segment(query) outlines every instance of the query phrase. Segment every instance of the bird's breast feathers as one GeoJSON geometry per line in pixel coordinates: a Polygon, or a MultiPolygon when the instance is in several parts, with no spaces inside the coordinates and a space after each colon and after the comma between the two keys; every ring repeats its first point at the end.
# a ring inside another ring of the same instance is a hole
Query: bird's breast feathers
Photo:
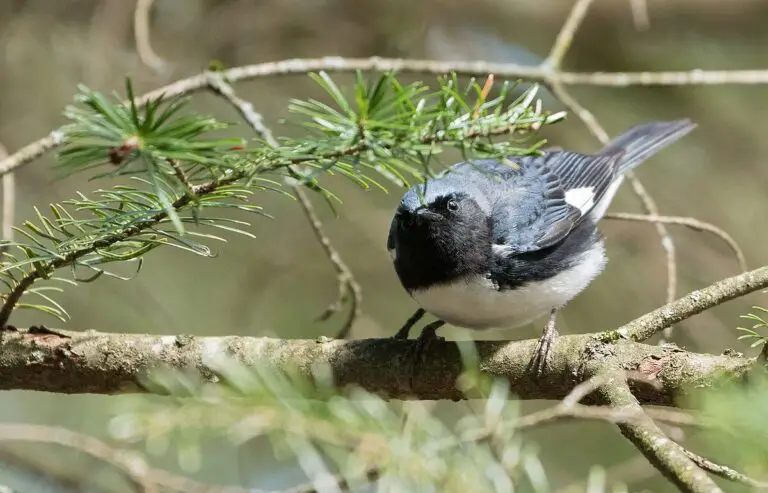
{"type": "Polygon", "coordinates": [[[582,291],[604,268],[606,261],[603,244],[599,241],[594,247],[584,252],[573,266],[547,279],[528,283],[511,289],[499,289],[489,277],[481,275],[456,279],[447,283],[434,285],[427,288],[411,291],[412,296],[418,304],[428,312],[452,325],[471,329],[512,328],[524,325],[547,313],[552,309],[562,307],[582,291]]]}

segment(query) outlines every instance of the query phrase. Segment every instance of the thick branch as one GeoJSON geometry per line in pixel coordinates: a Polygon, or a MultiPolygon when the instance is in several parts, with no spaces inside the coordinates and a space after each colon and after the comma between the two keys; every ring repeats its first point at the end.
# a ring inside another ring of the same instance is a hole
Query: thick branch
{"type": "MultiPolygon", "coordinates": [[[[209,366],[211,359],[228,353],[248,366],[267,365],[281,369],[293,369],[309,377],[318,364],[329,364],[339,387],[355,385],[388,398],[463,399],[463,394],[455,383],[462,370],[462,361],[456,342],[436,342],[431,345],[410,390],[409,383],[412,375],[409,352],[414,341],[385,339],[345,341],[328,339],[314,340],[286,340],[235,336],[223,337],[164,336],[39,330],[6,332],[0,345],[0,390],[19,389],[67,393],[89,393],[106,394],[144,392],[140,381],[149,369],[161,366],[197,371],[204,379],[215,381],[215,376],[209,366]]],[[[586,363],[613,354],[623,369],[639,372],[654,384],[637,379],[632,390],[642,404],[672,405],[692,387],[712,387],[720,372],[738,379],[749,371],[754,360],[735,356],[698,354],[626,341],[605,344],[592,335],[561,336],[554,345],[551,366],[540,381],[533,380],[527,368],[537,341],[480,341],[475,343],[482,371],[509,380],[512,392],[526,399],[562,399],[583,380],[582,369],[586,363]]]]}

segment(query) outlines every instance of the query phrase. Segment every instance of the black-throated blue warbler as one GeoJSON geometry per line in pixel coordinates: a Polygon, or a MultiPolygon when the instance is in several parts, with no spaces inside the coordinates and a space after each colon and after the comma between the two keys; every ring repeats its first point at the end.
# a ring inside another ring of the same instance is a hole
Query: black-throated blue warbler
{"type": "Polygon", "coordinates": [[[391,224],[387,245],[400,281],[420,307],[394,337],[407,338],[411,327],[427,312],[437,317],[437,321],[427,325],[418,338],[419,348],[436,337],[435,331],[446,323],[470,329],[505,328],[519,327],[549,313],[549,319],[532,361],[538,375],[545,367],[550,348],[556,336],[555,320],[557,311],[586,288],[604,268],[606,260],[603,238],[595,226],[604,214],[627,172],[695,128],[694,122],[685,119],[647,123],[635,126],[613,140],[598,153],[591,155],[555,149],[545,150],[538,156],[510,157],[506,161],[480,160],[455,164],[438,177],[414,186],[404,194],[391,224]]]}

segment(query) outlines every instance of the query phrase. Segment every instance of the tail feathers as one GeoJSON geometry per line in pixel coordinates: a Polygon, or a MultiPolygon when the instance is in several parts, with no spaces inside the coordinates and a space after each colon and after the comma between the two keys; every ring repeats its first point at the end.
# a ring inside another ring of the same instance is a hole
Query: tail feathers
{"type": "Polygon", "coordinates": [[[619,153],[623,154],[617,171],[621,174],[637,166],[665,147],[678,140],[693,130],[697,125],[687,118],[682,120],[653,122],[634,126],[613,140],[602,150],[600,154],[611,153],[619,153]]]}

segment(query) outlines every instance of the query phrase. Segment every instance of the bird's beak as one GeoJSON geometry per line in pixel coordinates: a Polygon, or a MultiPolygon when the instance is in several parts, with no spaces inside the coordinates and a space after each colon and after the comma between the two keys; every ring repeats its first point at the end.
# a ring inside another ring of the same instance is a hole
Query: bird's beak
{"type": "Polygon", "coordinates": [[[420,208],[409,210],[401,210],[397,212],[397,216],[401,225],[406,226],[410,226],[433,221],[441,216],[425,207],[418,207],[420,208]]]}
{"type": "Polygon", "coordinates": [[[439,214],[432,211],[426,207],[420,207],[414,211],[416,216],[421,220],[433,220],[437,219],[441,217],[439,214]]]}

